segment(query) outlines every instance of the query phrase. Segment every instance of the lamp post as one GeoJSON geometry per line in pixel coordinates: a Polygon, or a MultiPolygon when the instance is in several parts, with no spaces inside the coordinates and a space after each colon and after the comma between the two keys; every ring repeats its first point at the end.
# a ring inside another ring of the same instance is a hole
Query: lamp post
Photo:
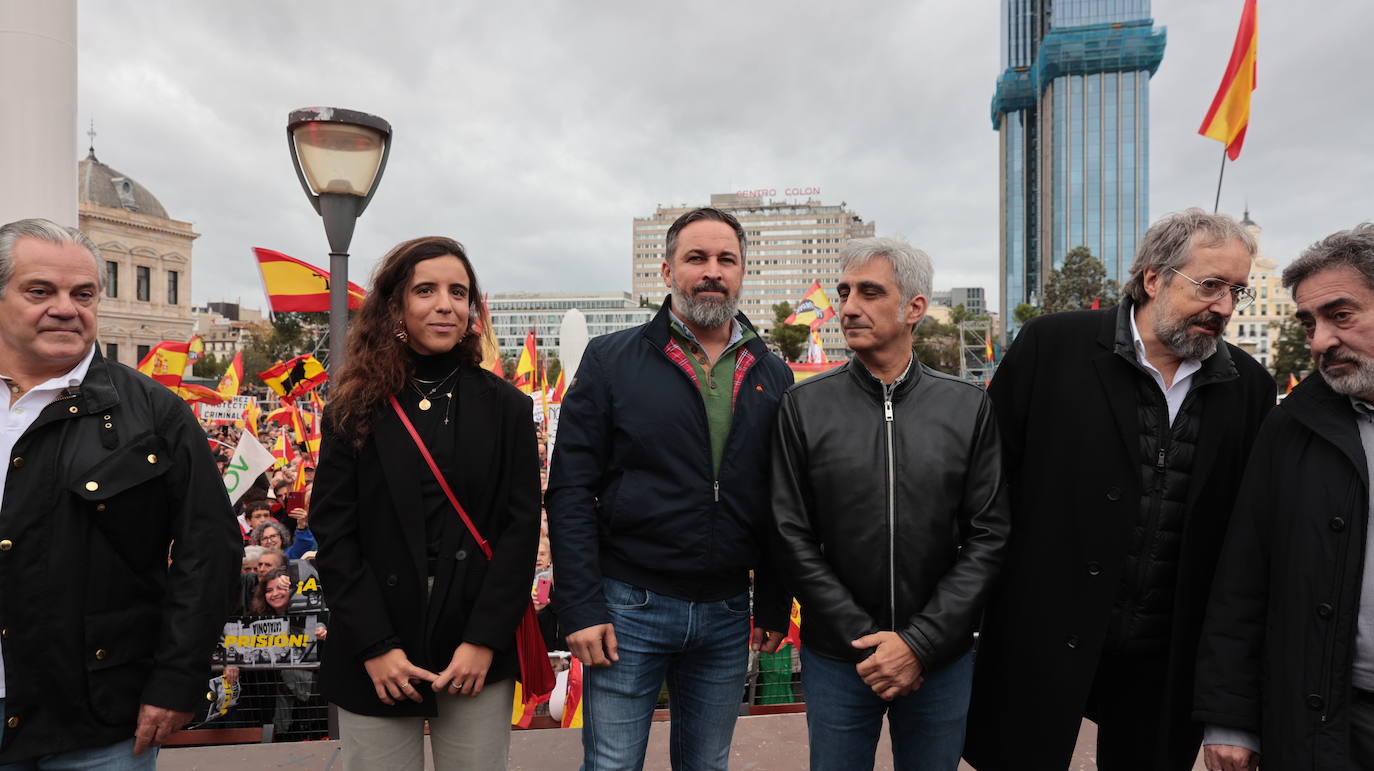
{"type": "Polygon", "coordinates": [[[310,107],[292,111],[288,117],[287,135],[293,164],[302,187],[323,222],[330,248],[330,351],[328,369],[331,379],[337,375],[344,361],[348,305],[348,252],[357,219],[367,207],[384,172],[391,144],[392,131],[389,123],[380,117],[358,111],[323,107],[310,107]]]}

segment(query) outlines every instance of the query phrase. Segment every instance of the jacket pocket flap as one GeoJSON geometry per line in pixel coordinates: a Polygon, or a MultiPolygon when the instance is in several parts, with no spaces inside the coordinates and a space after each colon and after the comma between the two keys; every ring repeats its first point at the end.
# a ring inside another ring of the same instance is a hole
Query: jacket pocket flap
{"type": "Polygon", "coordinates": [[[161,612],[156,606],[94,613],[85,618],[85,647],[83,654],[87,670],[94,672],[140,661],[151,664],[161,628],[161,612]]]}
{"type": "Polygon", "coordinates": [[[74,476],[70,490],[83,499],[89,501],[104,501],[165,474],[171,464],[167,455],[164,442],[157,436],[147,432],[97,463],[89,469],[74,476]]]}

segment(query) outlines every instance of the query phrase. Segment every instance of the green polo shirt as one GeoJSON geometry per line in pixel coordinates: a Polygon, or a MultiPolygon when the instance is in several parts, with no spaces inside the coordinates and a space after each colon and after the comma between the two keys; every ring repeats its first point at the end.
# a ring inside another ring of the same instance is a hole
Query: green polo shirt
{"type": "Polygon", "coordinates": [[[695,374],[706,412],[714,473],[718,476],[724,448],[732,423],[734,375],[739,348],[756,335],[736,320],[732,321],[732,337],[724,352],[712,364],[693,333],[670,311],[670,332],[684,350],[695,374]]]}

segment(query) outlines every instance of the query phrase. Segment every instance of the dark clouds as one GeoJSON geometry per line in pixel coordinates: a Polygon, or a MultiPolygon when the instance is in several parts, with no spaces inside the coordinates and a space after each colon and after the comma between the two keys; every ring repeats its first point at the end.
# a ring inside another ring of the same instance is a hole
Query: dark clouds
{"type": "MultiPolygon", "coordinates": [[[[175,217],[192,221],[198,232],[193,298],[264,303],[248,248],[265,245],[324,265],[325,237],[290,168],[283,123],[289,110],[306,105],[342,106],[373,112],[392,121],[397,139],[379,192],[357,227],[352,277],[360,282],[380,254],[399,240],[426,233],[451,234],[467,244],[490,291],[628,289],[631,222],[662,204],[705,202],[710,193],[757,187],[820,186],[827,202],[845,201],[887,233],[903,235],[935,255],[938,285],[997,285],[997,146],[987,109],[998,65],[996,1],[806,4],[779,2],[668,4],[630,2],[481,4],[319,2],[207,4],[81,0],[79,115],[96,121],[100,159],[146,184],[175,217]]],[[[1265,252],[1282,262],[1322,233],[1374,217],[1368,182],[1374,150],[1368,129],[1372,110],[1361,81],[1374,66],[1367,38],[1374,12],[1363,0],[1264,4],[1261,9],[1260,89],[1245,154],[1228,172],[1222,208],[1238,213],[1246,198],[1265,231],[1265,252]]],[[[1195,134],[1224,66],[1239,15],[1240,0],[1155,0],[1154,15],[1170,32],[1164,63],[1152,86],[1152,215],[1189,205],[1211,205],[1220,146],[1195,134]]]]}

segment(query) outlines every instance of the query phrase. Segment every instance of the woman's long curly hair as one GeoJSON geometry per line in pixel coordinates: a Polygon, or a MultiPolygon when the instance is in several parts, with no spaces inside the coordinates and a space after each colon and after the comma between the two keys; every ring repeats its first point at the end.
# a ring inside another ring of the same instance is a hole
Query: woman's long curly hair
{"type": "Polygon", "coordinates": [[[463,365],[479,366],[481,362],[481,338],[477,332],[482,316],[483,300],[475,273],[462,245],[449,237],[429,236],[402,242],[390,250],[372,274],[372,285],[356,318],[352,320],[347,342],[347,360],[334,385],[330,403],[331,422],[340,436],[351,440],[355,448],[361,448],[371,431],[373,419],[388,397],[403,390],[413,374],[414,367],[409,346],[397,337],[397,332],[402,329],[405,295],[416,264],[425,260],[451,255],[461,261],[470,279],[468,329],[456,347],[463,365]]]}

